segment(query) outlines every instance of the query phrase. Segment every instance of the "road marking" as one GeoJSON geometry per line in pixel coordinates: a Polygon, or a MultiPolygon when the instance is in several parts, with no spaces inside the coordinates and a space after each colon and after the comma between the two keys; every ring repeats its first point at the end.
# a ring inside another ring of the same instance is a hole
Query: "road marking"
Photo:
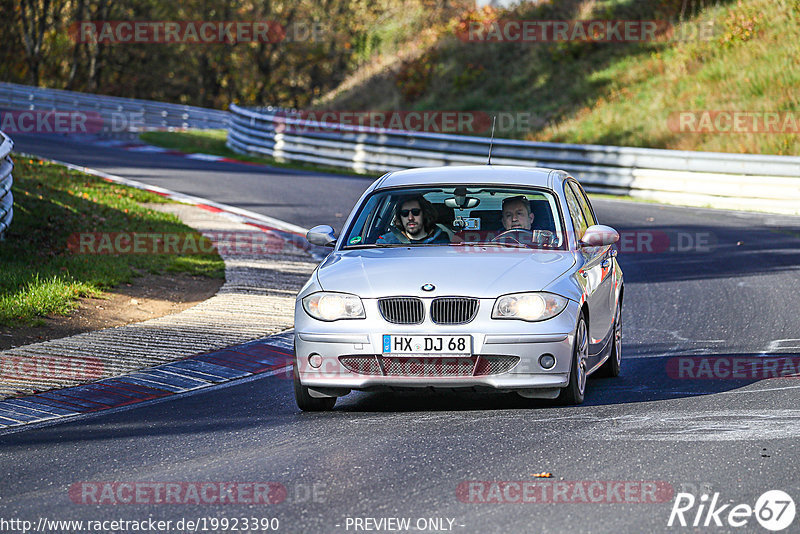
{"type": "Polygon", "coordinates": [[[770,342],[766,352],[773,352],[778,350],[795,349],[800,349],[800,339],[796,338],[789,338],[787,339],[782,339],[774,340],[770,342]],[[792,342],[792,345],[786,345],[785,342],[792,342]]]}
{"type": "Polygon", "coordinates": [[[800,388],[800,386],[787,386],[785,387],[771,388],[757,389],[749,390],[735,391],[719,392],[722,394],[739,394],[756,393],[774,391],[779,391],[783,390],[796,389],[800,388]]]}
{"type": "Polygon", "coordinates": [[[780,439],[800,437],[800,410],[760,410],[727,410],[692,412],[675,411],[671,412],[655,412],[631,419],[612,418],[614,425],[608,424],[609,419],[582,429],[581,433],[591,439],[609,440],[678,441],[727,441],[780,439]]]}
{"type": "Polygon", "coordinates": [[[192,154],[188,154],[184,157],[191,159],[205,161],[210,161],[214,162],[218,161],[222,161],[227,158],[220,156],[200,153],[196,153],[192,154]]]}

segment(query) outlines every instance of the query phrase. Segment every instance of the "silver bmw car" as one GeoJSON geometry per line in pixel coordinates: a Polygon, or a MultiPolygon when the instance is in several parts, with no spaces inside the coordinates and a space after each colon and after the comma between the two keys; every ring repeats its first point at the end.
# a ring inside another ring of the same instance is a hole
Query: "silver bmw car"
{"type": "Polygon", "coordinates": [[[608,226],[599,225],[591,204],[579,183],[565,172],[549,169],[486,165],[414,169],[388,173],[374,182],[358,201],[337,238],[331,226],[316,226],[306,234],[311,244],[333,248],[302,289],[296,299],[294,387],[297,404],[304,411],[330,410],[338,398],[355,390],[397,390],[411,388],[464,388],[514,392],[526,398],[556,399],[569,405],[583,402],[587,376],[596,372],[608,377],[620,374],[623,278],[613,245],[620,235],[608,226]]]}

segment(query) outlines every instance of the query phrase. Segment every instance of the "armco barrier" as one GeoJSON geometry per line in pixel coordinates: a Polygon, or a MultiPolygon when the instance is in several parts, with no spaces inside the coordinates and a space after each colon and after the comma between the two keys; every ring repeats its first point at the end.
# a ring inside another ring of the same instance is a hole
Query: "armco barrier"
{"type": "MultiPolygon", "coordinates": [[[[746,209],[800,215],[800,157],[730,154],[590,145],[578,145],[495,139],[492,154],[492,164],[535,166],[562,169],[574,174],[589,191],[628,195],[673,203],[734,209],[746,209]]],[[[384,129],[372,129],[349,125],[325,124],[292,118],[291,113],[274,108],[248,109],[231,104],[232,114],[227,145],[236,152],[352,169],[357,172],[381,172],[416,167],[444,165],[486,164],[490,138],[384,129]]]]}
{"type": "Polygon", "coordinates": [[[13,179],[12,175],[13,163],[10,157],[10,153],[14,145],[12,140],[2,132],[0,132],[0,241],[4,238],[5,232],[10,225],[13,217],[13,197],[11,189],[13,179]]]}
{"type": "Polygon", "coordinates": [[[31,111],[78,111],[101,117],[105,133],[117,134],[145,130],[178,129],[223,129],[228,127],[230,114],[225,111],[175,104],[100,95],[53,89],[48,89],[10,83],[0,83],[0,110],[31,111]]]}

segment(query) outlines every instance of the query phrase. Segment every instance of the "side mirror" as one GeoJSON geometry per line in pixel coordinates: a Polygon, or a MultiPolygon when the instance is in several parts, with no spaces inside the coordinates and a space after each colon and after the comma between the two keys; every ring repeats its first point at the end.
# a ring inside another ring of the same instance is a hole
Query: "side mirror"
{"type": "Polygon", "coordinates": [[[617,242],[620,237],[618,232],[609,226],[603,225],[593,225],[588,227],[580,241],[580,246],[606,246],[617,242]]]}
{"type": "Polygon", "coordinates": [[[306,237],[307,241],[311,244],[320,246],[333,247],[337,240],[337,238],[332,227],[328,225],[320,225],[312,228],[307,232],[306,237]]]}

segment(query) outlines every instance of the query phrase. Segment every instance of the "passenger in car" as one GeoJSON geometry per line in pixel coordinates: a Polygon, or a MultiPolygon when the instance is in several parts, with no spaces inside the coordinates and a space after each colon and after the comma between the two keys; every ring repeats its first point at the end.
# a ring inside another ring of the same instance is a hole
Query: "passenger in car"
{"type": "MultiPolygon", "coordinates": [[[[549,248],[557,246],[559,241],[552,230],[539,228],[534,229],[533,224],[536,219],[530,200],[522,195],[516,195],[504,199],[499,214],[497,210],[474,210],[470,213],[470,217],[479,219],[479,230],[464,230],[457,232],[452,240],[453,243],[471,243],[492,242],[514,230],[530,232],[531,236],[527,238],[520,235],[516,235],[509,238],[514,242],[528,246],[549,248]]],[[[552,218],[549,214],[549,208],[546,204],[537,204],[542,220],[538,223],[552,228],[552,218]]]]}
{"type": "Polygon", "coordinates": [[[506,231],[514,229],[531,230],[534,217],[527,197],[520,195],[505,198],[502,202],[502,208],[499,214],[496,210],[474,211],[470,213],[471,217],[480,219],[480,230],[464,231],[457,233],[454,242],[460,243],[481,242],[491,242],[499,235],[506,231]]]}
{"type": "Polygon", "coordinates": [[[506,230],[518,229],[531,230],[532,224],[534,220],[534,216],[530,208],[530,201],[524,196],[517,196],[505,198],[502,203],[502,223],[506,230]]]}
{"type": "Polygon", "coordinates": [[[416,195],[397,202],[395,208],[393,222],[388,232],[378,237],[377,244],[445,244],[450,243],[450,238],[436,223],[435,211],[430,202],[420,195],[416,195]]]}

